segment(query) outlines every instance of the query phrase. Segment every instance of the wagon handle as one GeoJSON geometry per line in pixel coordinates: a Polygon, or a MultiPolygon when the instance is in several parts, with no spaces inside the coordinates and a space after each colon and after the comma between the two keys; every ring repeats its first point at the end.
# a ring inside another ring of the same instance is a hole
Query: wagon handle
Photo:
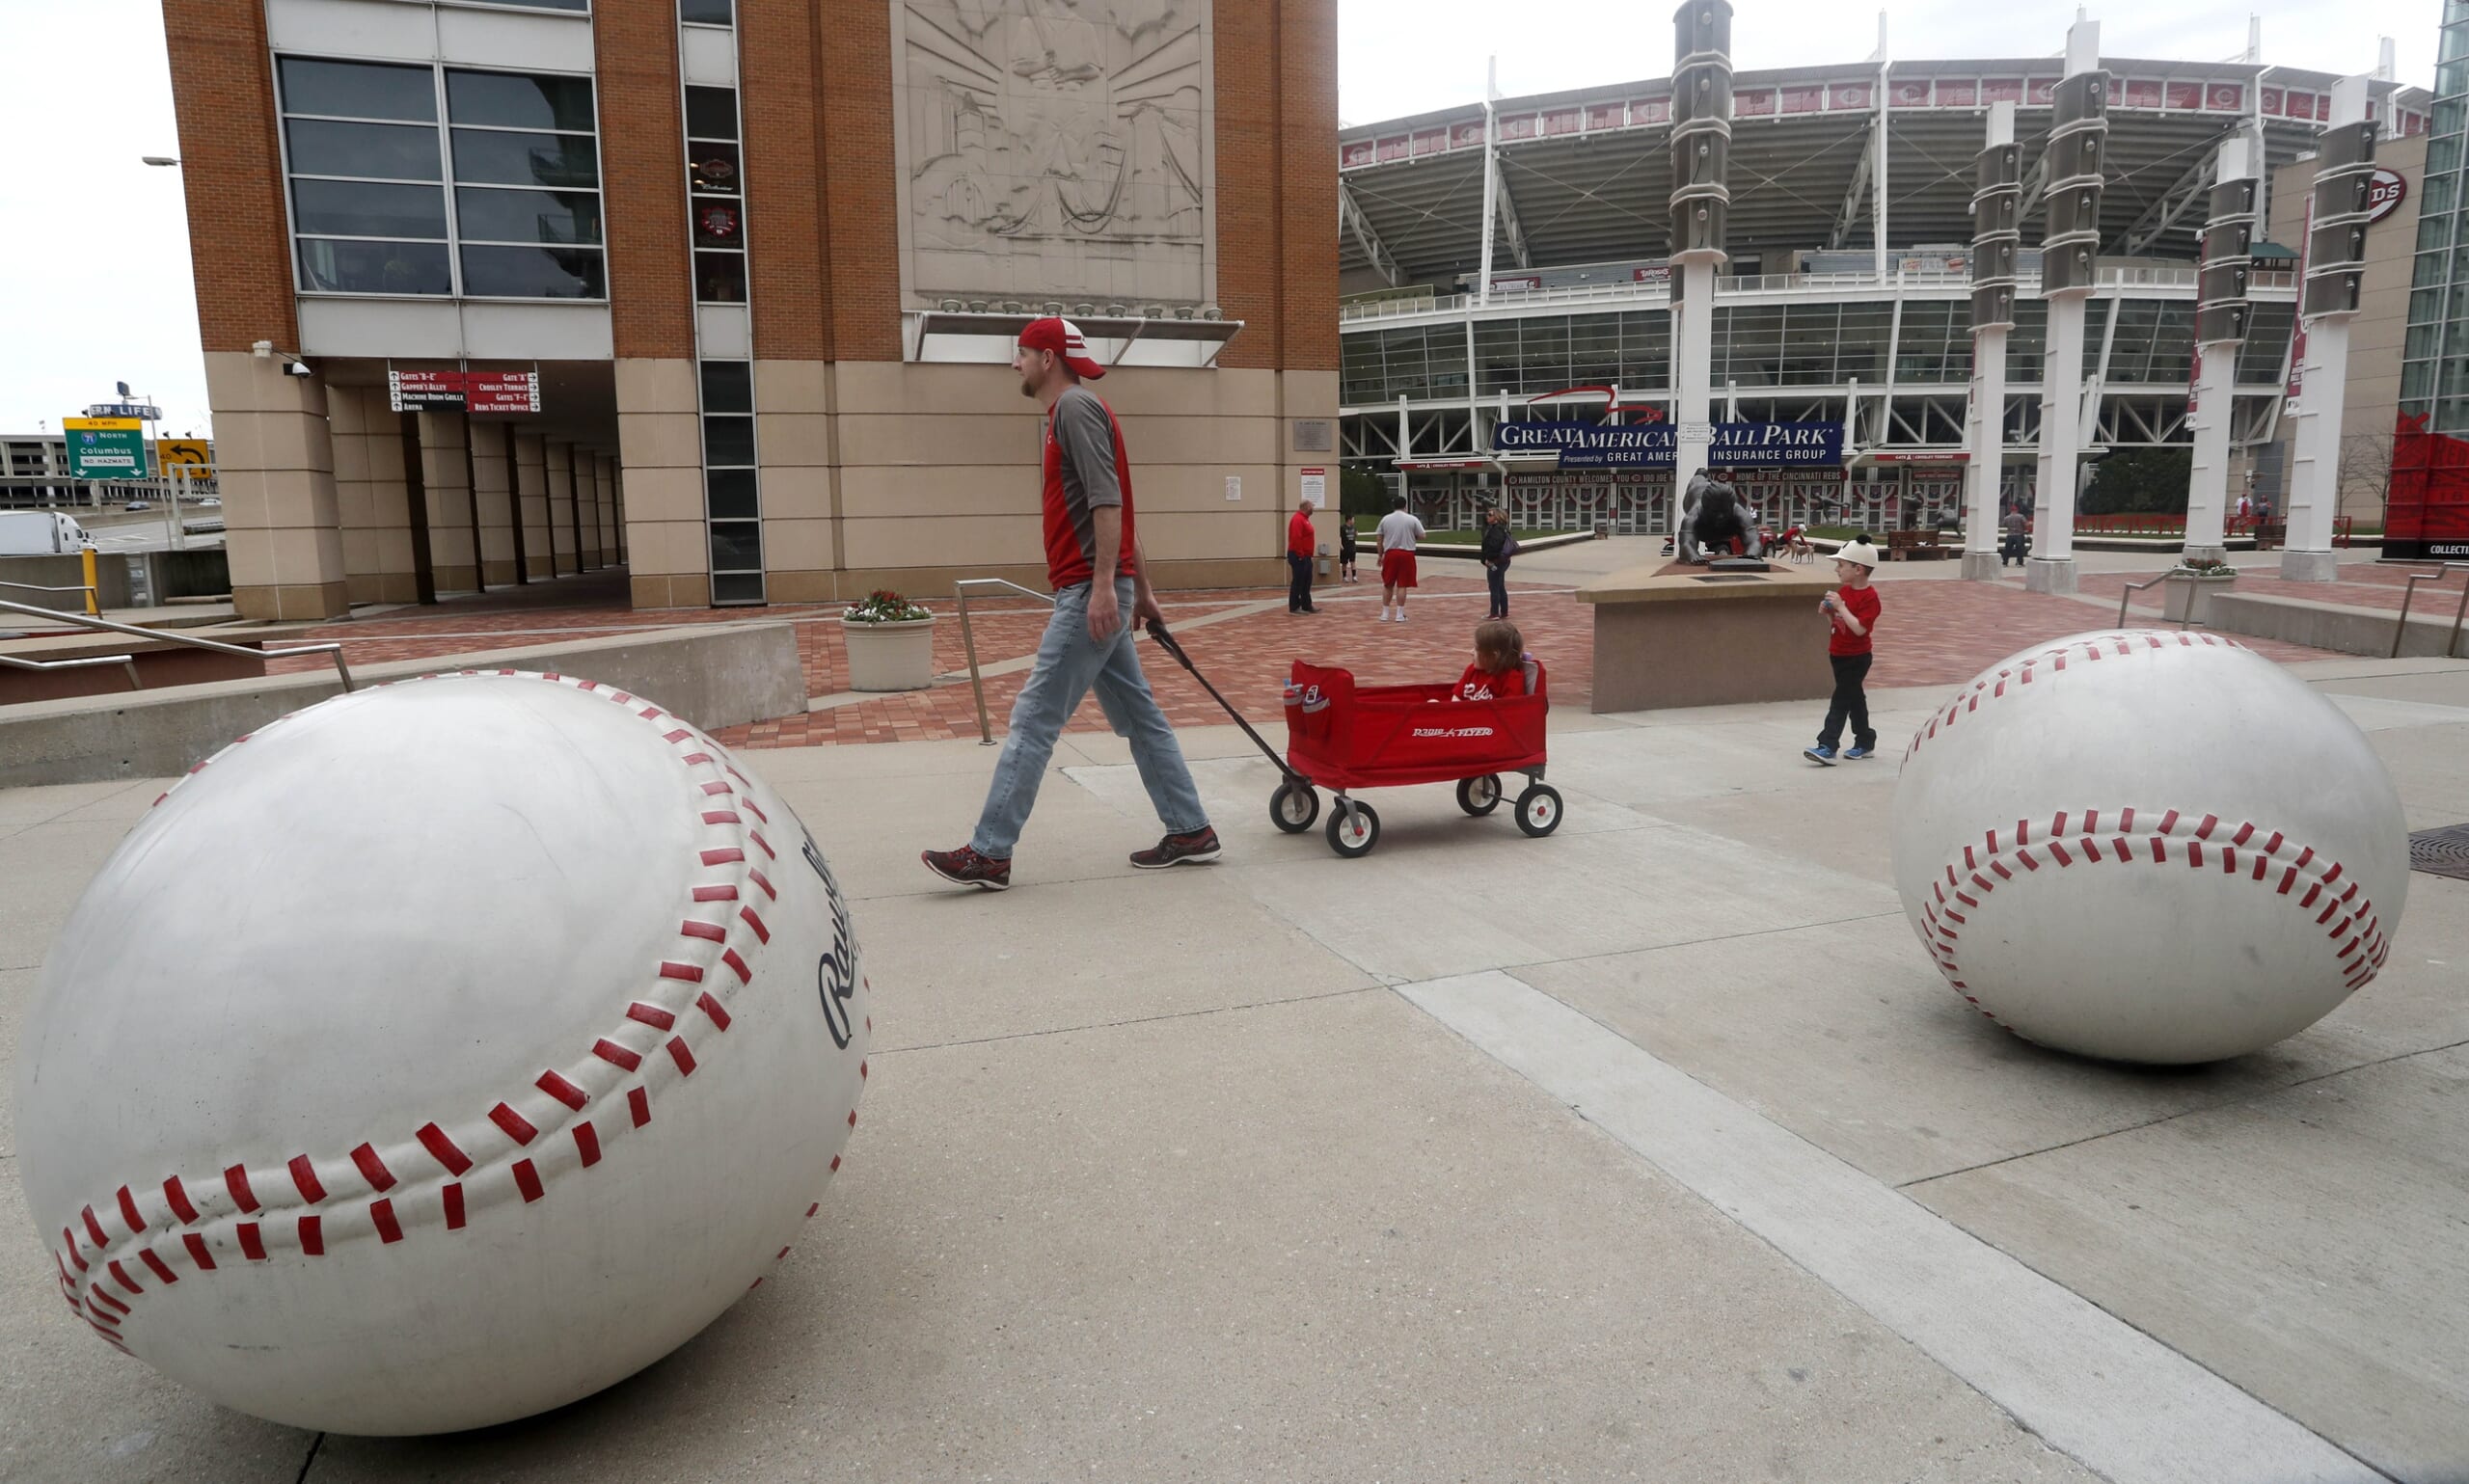
{"type": "Polygon", "coordinates": [[[1310,780],[1294,770],[1261,736],[1252,726],[1195,666],[1180,644],[1170,634],[1161,620],[1152,618],[1146,625],[1147,632],[1169,655],[1198,682],[1264,755],[1290,781],[1308,788],[1310,780]]]}

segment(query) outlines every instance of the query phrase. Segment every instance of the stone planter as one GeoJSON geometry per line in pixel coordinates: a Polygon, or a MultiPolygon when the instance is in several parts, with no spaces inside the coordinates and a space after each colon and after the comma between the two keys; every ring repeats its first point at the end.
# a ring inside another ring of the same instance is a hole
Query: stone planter
{"type": "Polygon", "coordinates": [[[2173,577],[2163,584],[2163,614],[2167,622],[2205,623],[2209,600],[2213,595],[2230,591],[2234,586],[2237,576],[2233,573],[2221,576],[2188,577],[2173,577]]]}
{"type": "Polygon", "coordinates": [[[854,622],[844,618],[842,624],[848,661],[850,689],[860,691],[893,691],[930,688],[934,674],[933,642],[934,616],[921,619],[892,622],[854,622]]]}

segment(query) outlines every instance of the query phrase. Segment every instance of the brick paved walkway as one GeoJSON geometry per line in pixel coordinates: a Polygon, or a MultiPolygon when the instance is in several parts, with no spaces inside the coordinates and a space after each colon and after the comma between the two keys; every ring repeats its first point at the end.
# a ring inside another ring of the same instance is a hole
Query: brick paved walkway
{"type": "MultiPolygon", "coordinates": [[[[1471,659],[1471,631],[1485,611],[1480,579],[1441,575],[1426,579],[1403,626],[1379,623],[1378,588],[1370,584],[1322,588],[1320,616],[1287,615],[1281,589],[1168,594],[1168,623],[1184,634],[1186,650],[1234,703],[1275,740],[1288,668],[1296,658],[1344,666],[1369,685],[1452,679],[1471,659]]],[[[596,576],[416,609],[402,608],[318,628],[310,637],[341,639],[353,663],[458,655],[544,641],[758,618],[794,625],[810,696],[842,693],[847,676],[837,605],[638,613],[623,607],[623,577],[596,576]]],[[[2019,584],[1889,580],[1881,582],[1886,605],[1872,687],[1954,685],[2017,648],[2103,625],[2102,610],[2079,600],[2025,593],[2019,584]]],[[[974,705],[964,677],[920,691],[882,696],[723,730],[717,735],[730,745],[761,747],[950,739],[976,734],[974,705]]],[[[1590,611],[1567,587],[1512,582],[1512,614],[1533,652],[1550,667],[1554,697],[1563,704],[1586,705],[1592,661],[1590,611]]],[[[971,605],[980,663],[989,667],[1033,654],[1046,610],[1024,600],[971,605]]],[[[1142,660],[1164,709],[1178,726],[1218,724],[1225,714],[1167,657],[1144,640],[1142,660]]],[[[2362,567],[2339,584],[2278,584],[2277,578],[2253,580],[2253,591],[2276,584],[2337,602],[2325,588],[2398,596],[2400,576],[2389,568],[2362,567]]],[[[945,676],[964,676],[965,659],[951,602],[927,604],[945,620],[936,628],[936,666],[945,676]]],[[[1026,672],[988,676],[986,707],[998,735],[1026,672]]],[[[2331,658],[2323,652],[2263,640],[2246,640],[2257,652],[2283,661],[2331,658]]],[[[2084,574],[2085,590],[2114,595],[2128,579],[2119,574],[2084,574]]],[[[1106,723],[1093,701],[1074,716],[1072,731],[1102,731],[1106,723]]],[[[322,665],[322,660],[275,661],[284,670],[322,665]]],[[[1813,613],[1810,643],[1823,641],[1813,613]]]]}

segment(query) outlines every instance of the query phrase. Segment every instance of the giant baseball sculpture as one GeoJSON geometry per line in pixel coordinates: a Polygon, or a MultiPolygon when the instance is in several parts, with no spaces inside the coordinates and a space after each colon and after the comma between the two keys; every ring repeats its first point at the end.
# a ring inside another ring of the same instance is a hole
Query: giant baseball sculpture
{"type": "Polygon", "coordinates": [[[21,1039],[16,1127],[25,1190],[68,1307],[104,1340],[228,1406],[304,1428],[399,1435],[467,1428],[520,1417],[587,1395],[651,1363],[698,1332],[773,1269],[815,1211],[855,1120],[871,1021],[847,908],[820,851],[783,801],[708,737],[643,698],[570,678],[500,671],[437,677],[342,696],[283,719],[224,750],[164,796],[105,864],[62,930],[21,1039]]]}
{"type": "Polygon", "coordinates": [[[1969,1004],[2031,1041],[2095,1057],[2163,1065],[2205,1062],[2259,1050],[2314,1023],[2376,976],[2402,914],[2409,868],[2406,830],[2395,788],[2365,737],[2335,706],[2277,665],[2216,634],[2110,631],[2031,647],[1985,670],[1923,724],[1907,750],[1893,806],[1893,873],[1910,921],[1944,978],[1969,1004]]]}

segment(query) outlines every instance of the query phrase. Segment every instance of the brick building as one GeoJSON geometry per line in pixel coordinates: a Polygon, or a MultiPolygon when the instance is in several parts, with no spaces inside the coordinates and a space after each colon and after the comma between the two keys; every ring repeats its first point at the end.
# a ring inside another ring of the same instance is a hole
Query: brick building
{"type": "Polygon", "coordinates": [[[623,564],[638,607],[826,601],[886,585],[935,593],[963,574],[1042,579],[1036,499],[1037,416],[1004,364],[1019,326],[1041,312],[1069,313],[1118,372],[1101,389],[1125,418],[1146,544],[1161,586],[1272,580],[1304,468],[1330,464],[1338,388],[1335,0],[165,0],[235,602],[252,616],[298,618],[623,564]],[[538,407],[502,413],[442,402],[398,409],[389,372],[537,372],[538,407]]]}

